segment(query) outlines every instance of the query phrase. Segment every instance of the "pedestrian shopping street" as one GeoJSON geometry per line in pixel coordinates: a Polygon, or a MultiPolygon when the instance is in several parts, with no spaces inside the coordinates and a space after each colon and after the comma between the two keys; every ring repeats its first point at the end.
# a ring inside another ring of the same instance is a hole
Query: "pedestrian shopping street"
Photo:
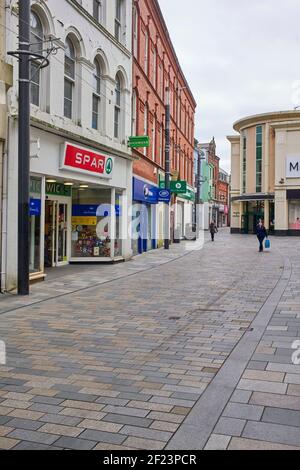
{"type": "Polygon", "coordinates": [[[172,246],[169,253],[162,249],[139,256],[126,263],[112,265],[68,266],[49,271],[46,282],[33,285],[31,297],[21,299],[12,294],[0,297],[0,339],[6,343],[7,363],[0,367],[0,449],[7,449],[215,449],[300,449],[300,365],[293,364],[294,342],[300,339],[300,238],[271,237],[271,251],[260,254],[255,236],[230,235],[228,229],[220,229],[214,244],[207,240],[201,251],[186,251],[184,243],[172,246]]]}

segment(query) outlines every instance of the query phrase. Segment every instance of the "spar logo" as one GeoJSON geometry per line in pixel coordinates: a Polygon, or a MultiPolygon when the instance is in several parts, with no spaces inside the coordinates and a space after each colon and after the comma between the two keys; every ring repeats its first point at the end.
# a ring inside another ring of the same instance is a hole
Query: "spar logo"
{"type": "Polygon", "coordinates": [[[105,170],[107,175],[110,175],[112,173],[113,169],[113,162],[112,158],[108,158],[106,162],[105,170]]]}

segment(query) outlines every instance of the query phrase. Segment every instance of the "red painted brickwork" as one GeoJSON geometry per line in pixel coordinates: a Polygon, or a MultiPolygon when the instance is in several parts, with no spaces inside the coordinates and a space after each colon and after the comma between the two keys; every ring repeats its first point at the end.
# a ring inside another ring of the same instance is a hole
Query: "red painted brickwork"
{"type": "Polygon", "coordinates": [[[166,88],[170,87],[171,117],[171,167],[173,175],[178,175],[179,179],[187,180],[189,184],[193,186],[194,121],[196,104],[179,64],[176,54],[174,50],[163,18],[157,0],[134,0],[133,29],[133,49],[134,53],[133,78],[133,135],[149,135],[151,139],[151,146],[148,150],[140,149],[133,152],[140,158],[134,164],[134,173],[157,183],[158,169],[165,169],[164,142],[166,88]]]}

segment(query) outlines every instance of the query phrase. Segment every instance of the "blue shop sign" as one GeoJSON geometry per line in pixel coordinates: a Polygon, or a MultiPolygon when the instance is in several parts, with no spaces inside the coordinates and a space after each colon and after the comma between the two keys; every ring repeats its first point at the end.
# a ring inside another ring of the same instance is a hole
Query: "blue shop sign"
{"type": "MultiPolygon", "coordinates": [[[[72,216],[75,217],[95,217],[98,215],[101,205],[73,205],[72,208],[72,216]]],[[[121,210],[120,205],[116,205],[115,208],[117,218],[121,215],[121,210]]],[[[102,205],[106,211],[108,216],[109,215],[110,209],[110,205],[108,204],[104,204],[102,205]]]]}
{"type": "Polygon", "coordinates": [[[170,203],[171,197],[171,191],[169,190],[163,189],[159,189],[158,192],[158,201],[161,202],[170,203]]]}
{"type": "Polygon", "coordinates": [[[159,188],[145,182],[137,178],[133,178],[133,200],[150,204],[157,204],[158,202],[158,194],[159,188]]]}
{"type": "Polygon", "coordinates": [[[41,214],[41,200],[39,199],[30,199],[30,216],[40,216],[41,214]]]}

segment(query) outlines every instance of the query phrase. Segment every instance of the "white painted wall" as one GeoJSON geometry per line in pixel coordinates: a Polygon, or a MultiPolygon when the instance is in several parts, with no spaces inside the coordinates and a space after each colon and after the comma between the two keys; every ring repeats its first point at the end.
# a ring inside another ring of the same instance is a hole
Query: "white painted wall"
{"type": "MultiPolygon", "coordinates": [[[[113,181],[107,183],[125,189],[127,198],[131,202],[132,192],[132,169],[131,152],[126,145],[131,132],[131,100],[132,78],[131,35],[132,0],[124,0],[124,11],[121,44],[114,39],[115,0],[102,0],[103,9],[102,24],[96,23],[92,16],[92,1],[86,0],[79,2],[71,0],[32,0],[32,7],[42,21],[46,38],[60,38],[55,43],[59,49],[55,55],[50,56],[50,66],[42,71],[41,82],[41,108],[31,106],[32,126],[32,140],[41,139],[40,160],[31,160],[31,171],[57,175],[58,148],[60,142],[75,140],[85,146],[100,150],[118,159],[117,170],[113,181]],[[75,40],[77,49],[76,88],[74,101],[75,107],[74,120],[67,119],[63,116],[64,104],[64,45],[67,34],[71,34],[75,40]],[[99,131],[92,130],[92,105],[94,60],[97,55],[101,57],[103,68],[101,99],[102,124],[99,131]],[[115,78],[118,72],[122,73],[123,80],[122,89],[122,135],[120,139],[114,139],[115,78]]],[[[10,58],[10,62],[14,67],[14,86],[9,95],[10,134],[9,143],[8,186],[8,197],[7,212],[2,215],[6,218],[8,230],[8,241],[5,251],[7,255],[8,265],[5,288],[9,290],[16,286],[17,266],[17,189],[18,127],[17,115],[18,109],[18,60],[10,58]]],[[[18,21],[16,0],[11,1],[7,0],[6,18],[7,22],[6,38],[8,50],[17,50],[18,21]]],[[[126,241],[126,257],[130,257],[130,240],[126,241]]]]}

